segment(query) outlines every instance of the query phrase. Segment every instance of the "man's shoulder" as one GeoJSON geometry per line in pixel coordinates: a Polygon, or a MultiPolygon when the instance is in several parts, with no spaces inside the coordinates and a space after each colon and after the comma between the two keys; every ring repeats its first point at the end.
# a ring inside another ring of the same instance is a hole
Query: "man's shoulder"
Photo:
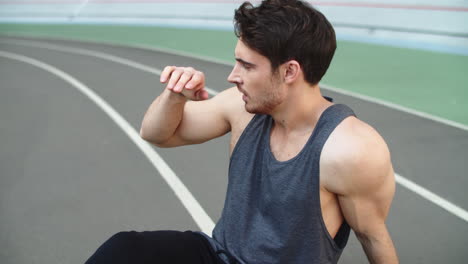
{"type": "Polygon", "coordinates": [[[212,99],[216,100],[219,107],[223,111],[231,126],[231,129],[239,129],[239,127],[244,127],[253,116],[253,114],[249,113],[245,110],[245,104],[242,99],[242,95],[235,86],[224,90],[217,95],[212,99]]]}
{"type": "Polygon", "coordinates": [[[381,152],[388,150],[386,143],[382,137],[373,127],[361,120],[351,115],[340,123],[331,134],[324,147],[325,148],[332,148],[333,152],[332,157],[348,160],[350,158],[362,156],[362,155],[366,156],[369,154],[378,154],[381,152]]]}
{"type": "Polygon", "coordinates": [[[232,87],[222,91],[212,98],[212,100],[216,102],[219,106],[219,110],[227,111],[228,113],[229,114],[245,112],[245,110],[243,106],[244,104],[241,94],[236,87],[232,87]]]}
{"type": "Polygon", "coordinates": [[[340,188],[352,185],[375,181],[380,181],[379,177],[385,177],[391,169],[391,162],[390,153],[387,144],[379,133],[372,127],[368,124],[357,118],[352,116],[347,118],[334,130],[325,144],[322,153],[320,163],[321,169],[324,173],[324,182],[333,188],[337,188],[337,192],[346,190],[340,188]]]}

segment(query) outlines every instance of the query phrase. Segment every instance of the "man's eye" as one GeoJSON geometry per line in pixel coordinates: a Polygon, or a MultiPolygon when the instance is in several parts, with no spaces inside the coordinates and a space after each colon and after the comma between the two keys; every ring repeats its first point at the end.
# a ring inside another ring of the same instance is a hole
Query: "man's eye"
{"type": "Polygon", "coordinates": [[[247,64],[242,64],[243,67],[247,70],[251,69],[251,66],[247,64]]]}

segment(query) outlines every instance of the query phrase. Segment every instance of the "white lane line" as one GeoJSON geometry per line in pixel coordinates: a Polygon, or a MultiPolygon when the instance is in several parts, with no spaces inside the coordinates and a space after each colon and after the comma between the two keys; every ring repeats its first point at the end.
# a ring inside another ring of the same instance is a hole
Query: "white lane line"
{"type": "Polygon", "coordinates": [[[92,90],[70,75],[50,65],[32,58],[17,54],[4,51],[0,51],[0,56],[30,64],[47,71],[59,77],[76,88],[85,95],[103,110],[127,135],[140,149],[146,156],[152,164],[158,171],[171,188],[187,210],[201,230],[210,236],[215,224],[202,207],[184,184],[153,148],[147,142],[143,140],[131,125],[110,105],[92,90]]]}
{"type": "MultiPolygon", "coordinates": [[[[468,125],[457,122],[416,110],[383,100],[368,96],[344,90],[320,82],[320,87],[334,92],[361,99],[362,100],[377,104],[423,118],[427,119],[453,127],[468,131],[468,125]]],[[[92,44],[107,45],[111,45],[123,47],[130,47],[147,50],[187,57],[227,66],[232,67],[233,64],[217,59],[206,56],[199,55],[185,51],[180,51],[167,48],[157,47],[141,44],[124,44],[117,42],[108,41],[84,40],[70,38],[48,37],[49,40],[79,41],[92,44]]],[[[31,37],[30,35],[12,34],[2,34],[0,35],[11,37],[21,36],[26,37],[31,37]]],[[[0,42],[8,42],[11,40],[0,40],[0,42]]],[[[214,96],[211,89],[207,91],[214,96]]]]}
{"type": "MultiPolygon", "coordinates": [[[[15,44],[36,47],[78,54],[97,57],[119,63],[145,71],[154,74],[160,75],[161,71],[158,69],[116,56],[105,53],[88,50],[68,47],[52,44],[46,44],[39,42],[24,42],[8,41],[15,44]]],[[[400,175],[396,174],[396,182],[413,192],[421,196],[425,199],[433,203],[460,218],[468,222],[468,212],[462,208],[452,203],[430,191],[419,185],[407,179],[400,175]]],[[[215,95],[220,92],[210,89],[210,94],[215,95]]],[[[0,40],[0,43],[5,41],[0,40]]]]}
{"type": "MultiPolygon", "coordinates": [[[[106,53],[84,49],[53,44],[34,41],[24,41],[0,40],[0,43],[12,44],[17,45],[34,47],[64,52],[89,56],[95,57],[114,62],[127,66],[128,66],[153,74],[160,76],[163,70],[156,68],[152,67],[130,60],[120,57],[116,56],[106,53]]],[[[212,89],[205,87],[208,93],[213,96],[217,94],[218,92],[212,89]]]]}
{"type": "Polygon", "coordinates": [[[421,186],[395,173],[395,178],[396,182],[421,196],[427,200],[442,208],[456,216],[460,218],[466,222],[468,222],[468,212],[462,208],[437,195],[421,186]]]}
{"type": "MultiPolygon", "coordinates": [[[[383,100],[353,92],[342,89],[337,88],[327,84],[320,83],[320,87],[330,91],[338,93],[357,98],[362,100],[380,105],[386,106],[386,107],[427,119],[467,131],[468,131],[468,125],[463,124],[455,121],[450,120],[413,109],[409,108],[393,103],[383,100]]],[[[149,46],[150,45],[134,44],[126,45],[120,44],[121,46],[134,47],[142,49],[152,50],[158,52],[194,58],[200,60],[223,65],[233,67],[233,64],[223,61],[205,56],[201,56],[190,52],[173,50],[172,49],[149,46]]],[[[97,42],[90,41],[90,43],[103,44],[107,43],[95,41],[97,42]]],[[[117,43],[110,43],[113,45],[120,45],[117,43]]],[[[67,40],[65,37],[61,40],[67,40]]]]}
{"type": "Polygon", "coordinates": [[[450,126],[458,128],[463,130],[468,131],[468,126],[457,122],[431,115],[427,113],[408,108],[403,106],[382,100],[368,96],[337,88],[324,84],[320,84],[320,87],[331,91],[360,99],[366,101],[373,103],[379,104],[402,112],[409,113],[413,115],[434,121],[450,126]]]}

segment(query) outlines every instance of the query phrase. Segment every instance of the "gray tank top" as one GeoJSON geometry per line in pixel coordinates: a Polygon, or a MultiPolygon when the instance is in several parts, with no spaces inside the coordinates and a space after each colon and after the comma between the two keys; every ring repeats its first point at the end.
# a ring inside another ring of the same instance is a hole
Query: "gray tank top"
{"type": "Polygon", "coordinates": [[[322,149],[329,136],[339,123],[349,116],[354,116],[353,111],[345,105],[335,104],[326,109],[322,114],[312,134],[299,154],[287,161],[281,162],[277,161],[270,150],[270,131],[273,121],[269,115],[255,115],[240,137],[233,151],[230,161],[228,190],[222,215],[213,232],[213,239],[207,237],[215,249],[227,263],[270,263],[300,264],[307,263],[337,263],[343,249],[347,242],[350,230],[347,222],[343,223],[334,239],[330,235],[325,226],[321,213],[319,189],[319,162],[322,149]]]}

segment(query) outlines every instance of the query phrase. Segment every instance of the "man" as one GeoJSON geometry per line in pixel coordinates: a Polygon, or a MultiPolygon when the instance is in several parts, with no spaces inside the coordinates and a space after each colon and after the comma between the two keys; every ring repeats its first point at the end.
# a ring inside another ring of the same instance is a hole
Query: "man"
{"type": "Polygon", "coordinates": [[[90,259],[89,263],[117,262],[140,263],[337,263],[348,238],[350,228],[354,230],[368,258],[371,263],[398,263],[397,256],[385,222],[395,190],[394,176],[389,151],[384,141],[374,129],[354,116],[353,111],[343,105],[335,104],[322,96],[318,84],[331,62],[336,46],[334,30],[324,16],[304,2],[292,0],[265,0],[257,8],[246,2],[235,11],[236,34],[239,38],[235,51],[236,63],[228,79],[235,86],[210,99],[204,87],[204,74],[193,69],[171,66],[165,68],[160,80],[168,87],[153,102],[145,115],[140,131],[141,137],[159,147],[171,147],[201,143],[231,132],[229,182],[223,213],[213,232],[213,238],[199,232],[185,232],[167,231],[119,233],[106,242],[90,259]]]}

